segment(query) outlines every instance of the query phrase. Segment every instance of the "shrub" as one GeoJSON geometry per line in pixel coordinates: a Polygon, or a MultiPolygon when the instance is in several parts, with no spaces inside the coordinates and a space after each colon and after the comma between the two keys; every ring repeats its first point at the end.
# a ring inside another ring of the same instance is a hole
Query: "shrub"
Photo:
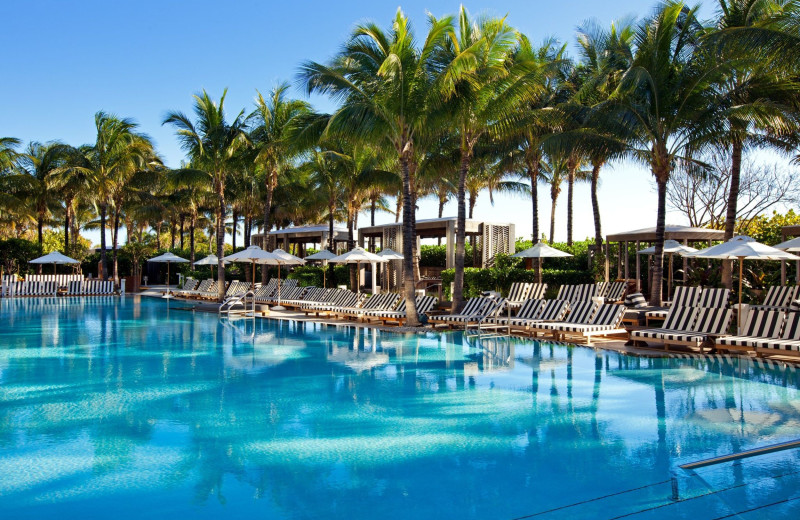
{"type": "MultiPolygon", "coordinates": [[[[481,292],[490,290],[500,292],[506,296],[513,282],[536,282],[535,271],[511,267],[512,268],[496,267],[487,269],[471,268],[465,268],[464,285],[464,296],[467,298],[479,296],[481,292]]],[[[542,281],[548,284],[548,295],[562,285],[571,284],[592,283],[592,275],[588,271],[548,269],[542,269],[542,281]]],[[[451,298],[450,285],[454,279],[455,269],[448,269],[442,272],[443,287],[446,297],[451,298]]]]}

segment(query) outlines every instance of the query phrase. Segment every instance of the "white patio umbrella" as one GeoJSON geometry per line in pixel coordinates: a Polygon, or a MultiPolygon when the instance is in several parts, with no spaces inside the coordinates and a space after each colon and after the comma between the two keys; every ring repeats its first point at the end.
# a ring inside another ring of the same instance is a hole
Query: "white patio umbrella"
{"type": "MultiPolygon", "coordinates": [[[[800,252],[800,237],[797,237],[778,244],[774,247],[783,251],[796,252],[800,252]]],[[[800,283],[800,261],[795,262],[795,277],[796,283],[800,283]]],[[[782,283],[785,283],[785,267],[782,260],[782,283]]]]}
{"type": "Polygon", "coordinates": [[[739,309],[741,309],[743,269],[742,265],[744,260],[800,260],[799,256],[762,244],[747,236],[743,235],[734,237],[728,241],[706,249],[684,255],[688,257],[729,260],[739,260],[739,285],[738,296],[739,309]]]}
{"type": "MultiPolygon", "coordinates": [[[[274,310],[284,310],[284,308],[281,304],[281,265],[301,265],[307,262],[303,259],[295,256],[281,249],[276,249],[271,252],[277,259],[276,265],[278,265],[278,305],[273,307],[274,310]]],[[[268,264],[272,262],[264,262],[268,264]]]]}
{"type": "Polygon", "coordinates": [[[70,258],[59,252],[55,251],[43,256],[29,261],[29,263],[36,264],[53,264],[54,270],[54,274],[56,274],[56,264],[79,264],[80,261],[70,258]]]}
{"type": "Polygon", "coordinates": [[[151,262],[167,263],[167,276],[166,281],[167,289],[164,298],[170,298],[171,296],[169,290],[169,281],[170,263],[188,263],[189,261],[170,252],[168,252],[153,258],[147,260],[151,262]]]}
{"type": "Polygon", "coordinates": [[[305,257],[306,261],[312,260],[321,262],[323,267],[323,287],[326,287],[326,267],[330,259],[335,258],[336,255],[330,251],[325,249],[313,254],[305,257]]]}
{"type": "MultiPolygon", "coordinates": [[[[218,266],[218,258],[215,254],[211,254],[200,260],[194,262],[193,266],[204,266],[206,265],[211,266],[211,277],[214,278],[213,271],[214,266],[218,266]]],[[[227,264],[231,262],[224,260],[223,259],[223,264],[227,264]]]]}
{"type": "MultiPolygon", "coordinates": [[[[369,252],[358,246],[351,250],[330,260],[330,262],[337,263],[342,263],[346,264],[354,262],[359,270],[361,262],[366,262],[373,265],[372,272],[372,290],[373,294],[377,294],[376,289],[376,281],[375,264],[388,262],[388,259],[369,252]]],[[[357,288],[357,292],[360,292],[360,284],[357,288]]]]}
{"type": "MultiPolygon", "coordinates": [[[[686,256],[690,253],[693,253],[699,251],[697,249],[682,244],[674,240],[664,240],[663,251],[669,258],[668,281],[668,299],[670,299],[673,285],[672,272],[673,274],[673,258],[675,254],[678,254],[686,256]]],[[[650,255],[655,254],[655,245],[636,252],[637,254],[650,255]]]]}
{"type": "MultiPolygon", "coordinates": [[[[539,262],[543,258],[570,257],[574,255],[572,255],[554,248],[540,241],[532,247],[510,256],[517,258],[537,258],[539,262]]],[[[541,264],[539,264],[540,269],[538,271],[538,282],[541,283],[541,264]]]]}
{"type": "Polygon", "coordinates": [[[255,264],[272,263],[277,261],[277,257],[272,253],[262,250],[258,245],[252,245],[247,248],[236,253],[234,253],[223,258],[223,261],[233,262],[248,263],[252,263],[252,276],[251,280],[252,288],[255,288],[255,264]]]}
{"type": "MultiPolygon", "coordinates": [[[[403,255],[389,248],[385,248],[380,251],[377,255],[390,261],[395,260],[400,260],[405,259],[403,255]]],[[[389,281],[387,275],[386,269],[384,268],[384,274],[383,278],[386,279],[386,285],[388,291],[389,289],[389,281]]]]}

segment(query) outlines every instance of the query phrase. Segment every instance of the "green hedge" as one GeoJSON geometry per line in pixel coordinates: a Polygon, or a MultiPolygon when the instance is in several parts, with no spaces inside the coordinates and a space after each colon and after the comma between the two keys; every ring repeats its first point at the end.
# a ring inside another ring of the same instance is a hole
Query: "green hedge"
{"type": "MultiPolygon", "coordinates": [[[[466,268],[464,280],[464,296],[467,298],[479,296],[481,292],[489,290],[498,291],[506,295],[512,283],[517,282],[536,282],[535,271],[516,268],[491,268],[487,269],[473,268],[466,268]]],[[[572,270],[542,269],[542,281],[548,284],[548,296],[554,295],[560,285],[589,283],[593,282],[592,274],[586,271],[572,270]]],[[[450,298],[450,284],[454,281],[455,269],[447,269],[442,272],[443,286],[446,298],[450,298]]]]}
{"type": "MultiPolygon", "coordinates": [[[[287,279],[297,279],[300,286],[311,286],[322,287],[323,283],[323,268],[315,265],[304,265],[294,268],[292,272],[287,275],[287,279]]],[[[349,286],[349,267],[346,265],[337,265],[333,268],[336,285],[345,285],[349,286]]],[[[330,273],[330,268],[328,268],[327,277],[327,283],[329,287],[331,286],[330,273]]]]}

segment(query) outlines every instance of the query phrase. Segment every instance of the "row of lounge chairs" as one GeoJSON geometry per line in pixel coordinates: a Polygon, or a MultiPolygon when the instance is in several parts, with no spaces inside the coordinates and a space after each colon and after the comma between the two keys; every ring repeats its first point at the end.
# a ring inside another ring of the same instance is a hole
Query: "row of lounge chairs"
{"type": "MultiPolygon", "coordinates": [[[[60,287],[56,280],[49,280],[47,281],[25,281],[7,282],[3,284],[2,292],[3,296],[12,297],[49,296],[58,296],[60,287]]],[[[64,296],[81,296],[112,295],[116,294],[114,280],[77,280],[68,282],[64,296]]]]}

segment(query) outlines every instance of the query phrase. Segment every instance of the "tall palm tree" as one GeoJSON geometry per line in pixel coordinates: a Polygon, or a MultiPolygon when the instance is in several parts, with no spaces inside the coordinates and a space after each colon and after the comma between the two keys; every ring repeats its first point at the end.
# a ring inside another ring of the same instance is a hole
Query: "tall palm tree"
{"type": "Polygon", "coordinates": [[[562,185],[568,174],[568,157],[562,156],[551,156],[548,161],[543,161],[542,168],[546,181],[549,186],[551,202],[551,208],[549,232],[549,243],[553,244],[554,240],[555,222],[556,207],[558,198],[562,190],[562,185]]]}
{"type": "Polygon", "coordinates": [[[190,260],[193,265],[195,261],[195,231],[197,227],[197,222],[203,208],[212,206],[214,194],[212,190],[213,180],[207,171],[199,168],[195,168],[193,164],[189,163],[178,169],[168,170],[165,174],[165,187],[176,197],[184,201],[183,206],[187,209],[189,216],[189,230],[190,260]]]}
{"type": "Polygon", "coordinates": [[[403,261],[404,281],[403,290],[407,311],[407,324],[411,326],[419,325],[415,302],[413,253],[415,240],[414,211],[412,193],[412,165],[420,135],[430,130],[429,108],[434,74],[430,57],[449,32],[451,19],[430,19],[428,32],[420,48],[416,48],[414,34],[407,18],[399,8],[390,30],[385,31],[374,23],[359,24],[344,47],[329,65],[307,62],[302,65],[300,77],[309,93],[327,94],[343,103],[330,117],[325,132],[329,134],[341,134],[391,148],[398,159],[403,183],[403,261]]]}
{"type": "Polygon", "coordinates": [[[663,275],[663,250],[666,210],[666,189],[670,176],[678,160],[698,164],[694,156],[711,135],[719,133],[720,122],[710,87],[727,64],[712,60],[700,49],[700,39],[703,28],[697,18],[697,8],[689,8],[679,2],[667,2],[659,7],[653,16],[641,22],[636,30],[636,51],[632,65],[620,79],[620,84],[609,101],[600,105],[606,120],[622,122],[629,137],[629,155],[648,165],[656,181],[658,198],[654,263],[650,300],[653,305],[660,305],[663,275]]]}
{"type": "Polygon", "coordinates": [[[174,111],[167,114],[162,124],[169,124],[175,127],[181,145],[188,154],[193,163],[205,170],[210,178],[216,198],[215,219],[216,252],[218,259],[218,281],[220,302],[225,296],[225,272],[223,263],[224,251],[226,205],[225,196],[226,176],[233,169],[237,151],[249,143],[245,130],[244,109],[230,123],[226,120],[224,105],[227,89],[225,89],[218,103],[211,99],[206,91],[194,96],[194,104],[195,122],[181,112],[174,111]]]}
{"type": "Polygon", "coordinates": [[[458,205],[455,268],[452,311],[457,312],[463,305],[466,203],[466,181],[476,146],[487,134],[496,132],[496,128],[513,128],[523,101],[531,98],[538,85],[533,79],[537,63],[510,60],[518,43],[517,33],[502,19],[485,19],[478,21],[472,19],[463,5],[459,12],[457,32],[443,41],[436,58],[441,70],[436,87],[444,101],[443,108],[459,138],[460,165],[456,193],[458,205]]]}
{"type": "Polygon", "coordinates": [[[293,155],[292,126],[297,125],[298,117],[311,112],[311,107],[307,102],[289,98],[288,93],[289,87],[288,83],[281,83],[272,89],[266,98],[259,92],[256,99],[256,109],[249,117],[250,123],[254,125],[250,135],[257,154],[256,161],[262,165],[266,174],[266,195],[264,203],[264,237],[271,229],[271,210],[274,191],[278,182],[280,170],[291,161],[293,155]]]}
{"type": "MultiPolygon", "coordinates": [[[[772,146],[787,150],[792,150],[792,143],[782,137],[793,134],[797,130],[798,114],[795,103],[798,89],[797,80],[789,73],[783,59],[754,60],[752,56],[742,57],[740,50],[733,46],[719,45],[715,34],[768,25],[781,11],[781,4],[770,0],[718,0],[718,17],[716,25],[707,39],[709,45],[721,60],[735,62],[717,85],[720,106],[724,107],[723,116],[727,124],[727,130],[720,140],[721,146],[727,150],[731,157],[731,169],[726,212],[724,240],[728,240],[733,237],[736,226],[742,156],[749,148],[772,146]]],[[[728,288],[732,287],[732,261],[724,261],[722,273],[723,283],[728,288]]]]}

